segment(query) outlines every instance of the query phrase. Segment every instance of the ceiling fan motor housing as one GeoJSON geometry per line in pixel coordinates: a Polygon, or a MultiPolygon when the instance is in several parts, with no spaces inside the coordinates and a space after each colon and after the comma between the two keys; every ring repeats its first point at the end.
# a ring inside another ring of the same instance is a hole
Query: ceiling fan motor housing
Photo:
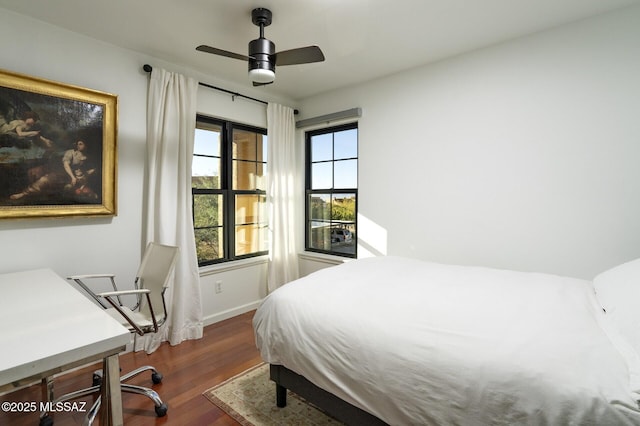
{"type": "Polygon", "coordinates": [[[269,40],[264,38],[258,38],[250,42],[248,47],[249,55],[248,67],[249,71],[256,69],[260,69],[269,70],[275,73],[275,61],[271,61],[271,57],[275,52],[275,44],[269,40]]]}

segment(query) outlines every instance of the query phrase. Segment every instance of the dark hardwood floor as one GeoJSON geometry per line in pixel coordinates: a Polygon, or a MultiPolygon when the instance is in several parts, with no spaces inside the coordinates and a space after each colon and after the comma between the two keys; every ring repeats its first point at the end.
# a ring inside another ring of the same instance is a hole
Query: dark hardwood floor
{"type": "MultiPolygon", "coordinates": [[[[169,407],[166,417],[156,417],[152,401],[143,396],[123,393],[123,412],[125,426],[165,425],[237,425],[239,424],[201,395],[206,390],[262,361],[256,348],[251,320],[255,314],[251,312],[205,327],[203,338],[195,341],[186,341],[173,347],[165,343],[151,355],[141,352],[120,355],[120,363],[123,373],[144,365],[154,365],[164,376],[162,384],[152,385],[150,374],[145,372],[130,381],[130,383],[153,387],[169,407]]],[[[100,365],[96,365],[61,375],[55,379],[55,394],[57,395],[90,386],[92,373],[100,365]]],[[[40,413],[7,413],[0,411],[0,425],[38,425],[40,413]]],[[[40,385],[35,385],[0,397],[1,402],[39,402],[41,398],[40,385]]],[[[54,414],[55,426],[81,425],[84,413],[63,413],[54,414]]],[[[93,401],[92,397],[86,397],[83,401],[93,401]]]]}

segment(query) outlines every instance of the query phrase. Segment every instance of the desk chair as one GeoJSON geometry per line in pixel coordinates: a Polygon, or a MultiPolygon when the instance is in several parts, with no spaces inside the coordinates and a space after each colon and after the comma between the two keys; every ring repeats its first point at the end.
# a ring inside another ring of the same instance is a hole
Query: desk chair
{"type": "MultiPolygon", "coordinates": [[[[130,290],[120,290],[116,284],[115,276],[111,274],[77,275],[66,278],[75,282],[90,296],[112,316],[126,327],[141,336],[148,333],[155,333],[166,320],[167,313],[164,295],[175,267],[179,248],[150,242],[146,248],[134,282],[134,288],[130,290]],[[96,286],[97,280],[110,281],[113,291],[97,293],[91,289],[96,286]],[[133,295],[137,299],[134,307],[130,308],[122,302],[121,296],[133,295]],[[86,282],[93,282],[89,286],[86,282]]],[[[123,383],[127,380],[145,371],[152,371],[151,377],[154,384],[162,382],[162,375],[154,367],[146,365],[120,377],[121,391],[145,395],[155,403],[155,411],[158,417],[164,416],[168,408],[155,391],[149,388],[123,383]]],[[[55,399],[56,403],[70,400],[100,392],[102,373],[100,370],[94,373],[92,387],[67,394],[55,399]]],[[[87,415],[86,423],[91,425],[98,411],[102,400],[99,396],[87,415]]],[[[40,426],[48,425],[52,423],[47,413],[41,413],[40,426]]]]}

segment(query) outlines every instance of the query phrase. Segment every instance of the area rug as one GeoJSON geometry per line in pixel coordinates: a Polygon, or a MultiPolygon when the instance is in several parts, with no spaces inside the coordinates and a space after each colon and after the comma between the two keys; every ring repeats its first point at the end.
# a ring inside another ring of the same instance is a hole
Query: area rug
{"type": "Polygon", "coordinates": [[[269,365],[264,363],[251,368],[228,380],[204,392],[205,397],[241,424],[248,426],[256,426],[315,425],[341,425],[340,422],[330,417],[300,397],[288,391],[287,396],[287,406],[283,408],[276,407],[275,384],[269,377],[269,365]]]}

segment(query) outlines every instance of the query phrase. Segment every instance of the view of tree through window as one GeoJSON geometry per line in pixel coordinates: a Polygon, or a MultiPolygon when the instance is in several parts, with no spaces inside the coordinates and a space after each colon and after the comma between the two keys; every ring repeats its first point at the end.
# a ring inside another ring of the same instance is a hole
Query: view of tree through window
{"type": "Polygon", "coordinates": [[[306,133],[306,198],[306,249],[356,258],[357,212],[357,183],[358,137],[357,123],[314,131],[306,133]]]}
{"type": "Polygon", "coordinates": [[[198,116],[194,144],[194,154],[192,166],[192,183],[194,228],[199,265],[203,265],[266,253],[268,244],[267,239],[267,228],[265,184],[267,141],[266,132],[262,129],[248,127],[225,121],[198,116]]]}

